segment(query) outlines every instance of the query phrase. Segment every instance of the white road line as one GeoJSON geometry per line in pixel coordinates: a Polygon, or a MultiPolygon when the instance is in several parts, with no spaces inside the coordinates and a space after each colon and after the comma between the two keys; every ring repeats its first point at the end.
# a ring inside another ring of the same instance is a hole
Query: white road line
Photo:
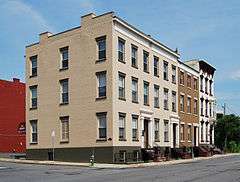
{"type": "Polygon", "coordinates": [[[2,169],[6,169],[6,167],[1,167],[0,165],[0,171],[2,169]]]}

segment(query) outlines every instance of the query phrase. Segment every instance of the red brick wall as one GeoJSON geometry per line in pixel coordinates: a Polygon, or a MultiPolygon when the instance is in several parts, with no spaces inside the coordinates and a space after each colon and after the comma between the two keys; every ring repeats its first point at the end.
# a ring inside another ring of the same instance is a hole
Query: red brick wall
{"type": "Polygon", "coordinates": [[[20,82],[17,80],[10,82],[12,81],[6,81],[0,80],[0,152],[25,152],[26,148],[25,137],[25,133],[20,132],[19,129],[20,124],[23,123],[25,126],[25,84],[20,82]]]}

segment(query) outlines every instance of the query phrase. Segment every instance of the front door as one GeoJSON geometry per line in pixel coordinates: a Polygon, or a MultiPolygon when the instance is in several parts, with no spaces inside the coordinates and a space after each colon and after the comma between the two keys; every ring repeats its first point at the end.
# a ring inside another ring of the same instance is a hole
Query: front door
{"type": "Polygon", "coordinates": [[[197,144],[197,127],[194,127],[194,146],[198,145],[197,144]]]}
{"type": "Polygon", "coordinates": [[[176,148],[176,128],[177,124],[175,122],[173,125],[173,148],[176,148]]]}
{"type": "Polygon", "coordinates": [[[149,144],[149,140],[148,125],[148,120],[144,119],[144,148],[148,148],[149,144]]]}

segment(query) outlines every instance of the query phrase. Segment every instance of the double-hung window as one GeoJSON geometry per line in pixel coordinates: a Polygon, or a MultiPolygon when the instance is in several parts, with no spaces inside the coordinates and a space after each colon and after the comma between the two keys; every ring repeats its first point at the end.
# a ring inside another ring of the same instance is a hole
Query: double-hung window
{"type": "Polygon", "coordinates": [[[181,85],[184,85],[184,72],[182,71],[180,71],[179,81],[181,85]]]}
{"type": "Polygon", "coordinates": [[[208,91],[208,80],[209,79],[205,78],[205,92],[207,95],[208,91]]]}
{"type": "Polygon", "coordinates": [[[187,75],[187,87],[191,88],[191,75],[187,75]]]}
{"type": "Polygon", "coordinates": [[[97,88],[98,92],[98,98],[106,97],[106,71],[102,71],[104,72],[98,72],[96,73],[97,77],[98,85],[98,90],[97,88]]]}
{"type": "Polygon", "coordinates": [[[136,115],[132,115],[132,141],[137,141],[138,139],[138,116],[136,115]]]}
{"type": "Polygon", "coordinates": [[[133,102],[137,103],[138,101],[138,79],[136,78],[132,78],[132,102],[133,102]]]}
{"type": "Polygon", "coordinates": [[[187,113],[191,113],[191,97],[188,97],[187,100],[187,113]]]}
{"type": "Polygon", "coordinates": [[[154,85],[154,106],[155,108],[159,108],[159,86],[158,85],[154,85]]]}
{"type": "Polygon", "coordinates": [[[67,79],[62,79],[64,80],[60,80],[61,92],[61,101],[60,99],[61,104],[68,104],[69,100],[69,87],[68,83],[69,85],[69,80],[67,79]]]}
{"type": "Polygon", "coordinates": [[[61,58],[61,69],[68,69],[69,65],[69,48],[67,47],[62,47],[64,48],[60,48],[61,58]]]}
{"type": "Polygon", "coordinates": [[[159,142],[160,141],[159,138],[159,119],[154,119],[154,136],[155,142],[159,142]]]}
{"type": "Polygon", "coordinates": [[[180,95],[180,111],[184,112],[184,95],[180,95]]]}
{"type": "Polygon", "coordinates": [[[97,113],[98,125],[98,138],[101,139],[107,139],[107,113],[97,113]]]}
{"type": "Polygon", "coordinates": [[[144,82],[144,105],[149,105],[149,83],[145,81],[144,82]]]}
{"type": "Polygon", "coordinates": [[[119,140],[122,141],[120,140],[125,140],[126,138],[126,133],[125,129],[126,125],[125,127],[126,122],[125,124],[126,116],[126,114],[124,113],[119,113],[119,140]]]}
{"type": "Polygon", "coordinates": [[[33,109],[37,108],[38,103],[37,100],[38,100],[37,97],[37,85],[33,85],[35,86],[30,86],[30,93],[31,97],[30,104],[30,108],[33,109]]]}
{"type": "Polygon", "coordinates": [[[121,62],[125,62],[125,41],[123,39],[119,38],[118,41],[118,60],[121,62]]]}
{"type": "Polygon", "coordinates": [[[31,143],[37,143],[38,141],[38,133],[37,120],[32,120],[30,121],[31,129],[31,138],[30,139],[31,143]]]}
{"type": "Polygon", "coordinates": [[[203,106],[204,108],[203,104],[204,106],[204,101],[202,97],[200,103],[201,101],[200,105],[201,103],[200,107],[201,105],[201,116],[205,115],[204,114],[204,110],[203,106]]]}
{"type": "Polygon", "coordinates": [[[138,68],[136,67],[138,67],[137,62],[137,58],[138,48],[136,46],[132,45],[131,48],[131,53],[132,67],[138,68]]]}
{"type": "Polygon", "coordinates": [[[164,110],[168,110],[168,89],[166,88],[164,88],[164,110]]]}
{"type": "Polygon", "coordinates": [[[154,57],[154,76],[157,76],[158,78],[159,74],[159,58],[155,56],[154,57]]]}
{"type": "Polygon", "coordinates": [[[149,72],[149,53],[145,51],[143,51],[143,71],[147,73],[149,72]]]}
{"type": "Polygon", "coordinates": [[[98,60],[102,60],[106,59],[106,36],[102,36],[104,37],[100,37],[96,39],[97,43],[98,51],[98,60]]]}
{"type": "Polygon", "coordinates": [[[61,125],[61,141],[64,142],[68,142],[69,140],[69,116],[63,116],[65,117],[60,117],[61,125]]]}
{"type": "Polygon", "coordinates": [[[37,69],[38,71],[37,66],[38,68],[37,63],[38,65],[37,60],[37,55],[30,57],[31,67],[31,75],[30,76],[32,77],[37,76],[37,69]]]}
{"type": "Polygon", "coordinates": [[[188,135],[188,141],[191,141],[192,139],[192,135],[191,137],[192,133],[191,125],[188,125],[187,133],[188,135]]]}
{"type": "Polygon", "coordinates": [[[200,91],[204,92],[203,91],[203,76],[201,74],[200,79],[200,91]]]}
{"type": "Polygon", "coordinates": [[[180,140],[182,141],[186,140],[184,138],[184,124],[181,124],[180,127],[180,140]]]}
{"type": "Polygon", "coordinates": [[[177,75],[176,70],[176,66],[172,65],[172,83],[176,84],[176,73],[177,75]]]}
{"type": "Polygon", "coordinates": [[[168,120],[164,120],[164,142],[169,142],[169,121],[168,120]]]}
{"type": "Polygon", "coordinates": [[[119,99],[125,99],[125,74],[124,73],[120,73],[119,71],[118,86],[119,99]]]}
{"type": "Polygon", "coordinates": [[[198,114],[197,110],[198,106],[198,100],[196,99],[194,99],[194,108],[193,112],[194,114],[198,114]]]}
{"type": "Polygon", "coordinates": [[[198,88],[197,81],[199,81],[195,78],[194,77],[193,86],[194,90],[197,90],[198,88]]]}
{"type": "Polygon", "coordinates": [[[176,98],[176,92],[174,91],[172,91],[172,111],[175,112],[176,112],[177,99],[176,98]]]}
{"type": "Polygon", "coordinates": [[[163,64],[163,79],[167,81],[168,81],[168,62],[164,61],[163,64]]]}
{"type": "Polygon", "coordinates": [[[208,100],[205,100],[205,116],[208,117],[208,100]]]}

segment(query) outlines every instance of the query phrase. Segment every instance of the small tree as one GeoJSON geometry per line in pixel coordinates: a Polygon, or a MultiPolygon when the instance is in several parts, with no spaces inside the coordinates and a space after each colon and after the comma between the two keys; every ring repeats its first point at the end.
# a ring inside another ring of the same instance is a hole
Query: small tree
{"type": "Polygon", "coordinates": [[[233,115],[226,115],[221,118],[217,120],[215,127],[215,142],[216,146],[223,150],[228,151],[236,151],[236,149],[232,149],[232,147],[237,148],[239,148],[240,144],[240,117],[233,115]],[[233,144],[234,142],[234,146],[233,144]]]}

